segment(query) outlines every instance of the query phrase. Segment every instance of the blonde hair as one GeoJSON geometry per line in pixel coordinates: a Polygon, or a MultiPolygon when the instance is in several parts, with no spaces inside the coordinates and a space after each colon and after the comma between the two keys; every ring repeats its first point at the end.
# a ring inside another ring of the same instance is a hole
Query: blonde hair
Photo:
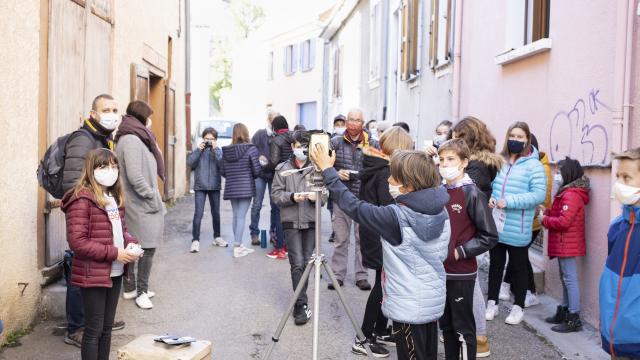
{"type": "Polygon", "coordinates": [[[232,137],[232,144],[241,144],[248,143],[250,140],[248,128],[243,124],[241,123],[236,123],[233,128],[232,137]]]}
{"type": "Polygon", "coordinates": [[[390,172],[392,177],[404,186],[410,186],[415,191],[441,186],[442,180],[437,167],[430,156],[423,151],[407,150],[398,150],[393,153],[390,162],[390,172]]]}
{"type": "MultiPolygon", "coordinates": [[[[108,202],[105,196],[104,186],[98,184],[94,176],[94,172],[96,168],[115,165],[119,167],[119,163],[116,154],[108,149],[102,148],[90,151],[85,159],[85,162],[81,177],[74,189],[74,196],[78,196],[81,191],[86,189],[92,193],[98,205],[103,208],[107,207],[108,202]]],[[[115,199],[118,207],[124,207],[124,193],[122,183],[119,176],[115,183],[110,187],[106,189],[115,199]]]]}
{"type": "Polygon", "coordinates": [[[380,148],[386,155],[390,156],[397,150],[414,150],[414,144],[413,140],[409,134],[403,129],[400,127],[394,126],[384,131],[379,140],[380,148]]]}

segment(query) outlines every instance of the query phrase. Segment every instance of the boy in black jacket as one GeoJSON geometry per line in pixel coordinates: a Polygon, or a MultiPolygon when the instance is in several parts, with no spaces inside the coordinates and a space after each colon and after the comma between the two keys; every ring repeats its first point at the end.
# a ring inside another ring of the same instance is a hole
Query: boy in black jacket
{"type": "Polygon", "coordinates": [[[467,360],[476,359],[476,329],[473,311],[473,297],[477,265],[475,257],[492,248],[498,242],[498,233],[485,196],[464,171],[469,162],[470,152],[463,139],[453,139],[442,144],[438,150],[440,161],[440,174],[445,181],[450,200],[446,206],[451,224],[451,236],[448,256],[444,263],[447,278],[446,285],[447,293],[444,313],[440,321],[440,326],[443,332],[446,359],[459,359],[462,351],[462,358],[467,360]]]}

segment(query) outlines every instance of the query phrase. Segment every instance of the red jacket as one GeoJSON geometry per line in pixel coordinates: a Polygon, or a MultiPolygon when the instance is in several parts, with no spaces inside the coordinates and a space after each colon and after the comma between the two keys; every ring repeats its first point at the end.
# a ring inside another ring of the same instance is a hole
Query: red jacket
{"type": "Polygon", "coordinates": [[[586,252],[585,239],[585,207],[589,201],[589,180],[585,177],[571,183],[560,189],[554,199],[551,209],[546,210],[542,223],[544,227],[548,229],[548,256],[552,258],[555,257],[564,257],[585,256],[586,252]]]}
{"type": "MultiPolygon", "coordinates": [[[[66,216],[67,239],[70,248],[74,253],[71,274],[71,283],[81,288],[94,287],[112,287],[112,282],[110,278],[112,262],[117,259],[118,251],[117,247],[113,245],[113,239],[112,226],[106,211],[97,204],[95,198],[89,190],[83,190],[76,197],[71,190],[64,197],[62,201],[62,209],[66,216]]],[[[125,214],[124,209],[120,208],[120,217],[122,221],[125,247],[130,243],[138,243],[138,241],[127,232],[125,224],[125,214]]]]}

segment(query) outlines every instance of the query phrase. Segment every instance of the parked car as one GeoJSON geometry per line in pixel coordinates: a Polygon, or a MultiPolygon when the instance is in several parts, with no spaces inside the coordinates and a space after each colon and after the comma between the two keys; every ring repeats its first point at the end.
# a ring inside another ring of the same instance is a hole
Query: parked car
{"type": "Polygon", "coordinates": [[[209,127],[213,127],[218,133],[218,140],[217,142],[219,147],[223,147],[231,144],[232,138],[232,134],[233,128],[236,122],[222,119],[209,119],[199,121],[195,134],[192,135],[192,148],[196,149],[199,144],[203,141],[202,137],[202,133],[205,129],[209,127]]]}

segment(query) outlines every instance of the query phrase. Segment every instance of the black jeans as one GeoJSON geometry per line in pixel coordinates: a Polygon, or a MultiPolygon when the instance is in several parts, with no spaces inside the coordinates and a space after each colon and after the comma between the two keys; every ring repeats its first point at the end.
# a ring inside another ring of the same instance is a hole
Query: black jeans
{"type": "MultiPolygon", "coordinates": [[[[288,257],[290,264],[291,278],[294,292],[300,281],[303,273],[313,253],[315,245],[315,231],[314,227],[309,229],[286,229],[284,230],[288,253],[288,257]]],[[[306,293],[308,282],[307,280],[304,285],[303,289],[296,301],[296,305],[300,305],[307,304],[308,299],[306,293]]]]}
{"type": "Polygon", "coordinates": [[[438,327],[436,321],[424,324],[406,324],[393,321],[393,335],[396,341],[397,360],[436,360],[438,347],[438,327]]]}
{"type": "Polygon", "coordinates": [[[71,270],[73,254],[72,250],[66,250],[65,252],[63,264],[63,272],[67,288],[66,291],[66,316],[68,324],[67,327],[67,333],[72,334],[84,327],[85,318],[84,317],[84,312],[82,296],[80,288],[71,284],[71,270]]]}
{"type": "MultiPolygon", "coordinates": [[[[530,261],[527,255],[527,268],[528,284],[527,288],[530,292],[535,294],[536,290],[535,283],[533,275],[533,269],[530,261]]],[[[509,260],[506,268],[506,272],[503,281],[511,285],[513,277],[513,266],[511,261],[509,260]]],[[[541,230],[537,230],[532,232],[532,240],[527,247],[527,251],[533,242],[537,237],[541,230]]]]}
{"type": "Polygon", "coordinates": [[[195,209],[192,227],[192,240],[200,240],[200,235],[201,223],[204,213],[205,203],[208,196],[213,225],[214,238],[220,237],[220,191],[216,190],[207,191],[203,190],[195,190],[195,209]]]}
{"type": "Polygon", "coordinates": [[[378,334],[382,334],[386,332],[388,319],[384,315],[381,310],[382,301],[383,295],[381,281],[382,273],[381,275],[381,270],[376,270],[375,283],[369,295],[366,306],[361,329],[367,338],[371,338],[374,331],[378,334]]]}
{"type": "Polygon", "coordinates": [[[128,264],[128,268],[127,275],[123,278],[124,290],[126,292],[130,292],[137,289],[137,294],[140,295],[144,292],[148,292],[148,285],[153,259],[156,248],[143,248],[144,252],[143,257],[136,262],[128,264]],[[136,263],[137,265],[137,272],[136,269],[136,263]]]}
{"type": "Polygon", "coordinates": [[[463,344],[460,340],[460,336],[462,336],[466,345],[466,357],[462,356],[462,358],[469,360],[475,360],[477,344],[476,337],[476,326],[473,311],[473,299],[475,280],[447,280],[446,285],[446,302],[443,316],[439,321],[440,327],[443,333],[445,352],[445,359],[450,360],[457,360],[461,358],[461,353],[464,349],[463,344]]]}
{"type": "Polygon", "coordinates": [[[514,304],[524,308],[524,304],[528,282],[527,270],[528,252],[528,247],[518,247],[507,245],[499,242],[494,248],[490,250],[490,260],[489,283],[488,300],[493,300],[499,304],[499,292],[503,277],[503,273],[505,265],[507,251],[509,255],[509,262],[513,264],[513,275],[511,286],[511,290],[514,294],[515,298],[514,304]]]}
{"type": "Polygon", "coordinates": [[[111,334],[120,292],[122,280],[122,276],[111,278],[113,283],[111,288],[98,287],[84,288],[81,289],[83,299],[86,318],[86,324],[83,337],[81,350],[82,360],[108,360],[111,343],[111,334]]]}

